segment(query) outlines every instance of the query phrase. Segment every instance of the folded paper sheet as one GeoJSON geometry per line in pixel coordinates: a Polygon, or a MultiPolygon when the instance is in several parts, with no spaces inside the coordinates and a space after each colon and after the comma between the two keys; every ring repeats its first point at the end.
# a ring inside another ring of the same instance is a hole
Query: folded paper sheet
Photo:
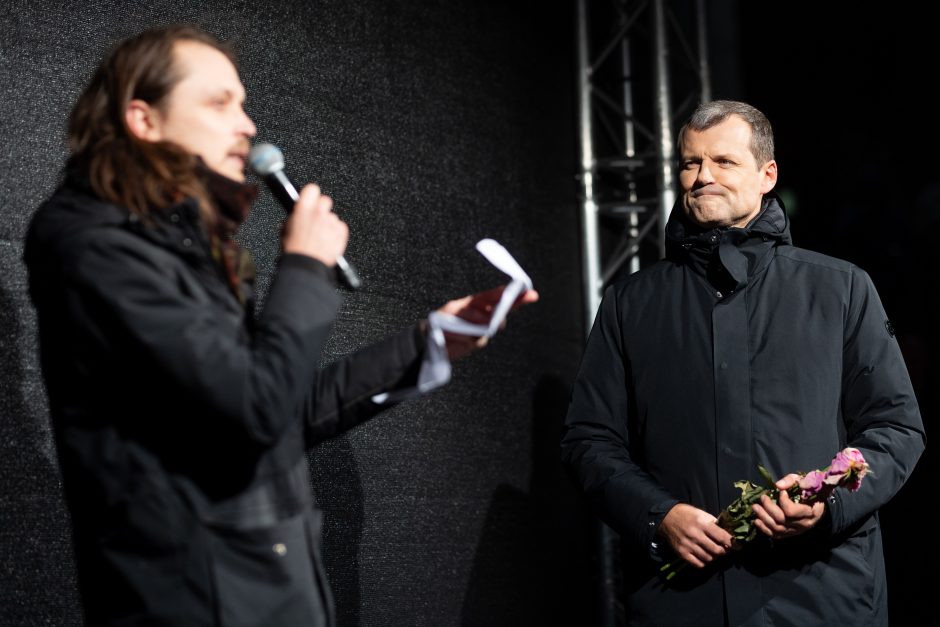
{"type": "Polygon", "coordinates": [[[471,323],[457,316],[436,311],[428,314],[429,332],[427,351],[419,372],[417,387],[379,394],[372,397],[373,402],[380,403],[398,402],[424,393],[447,383],[451,376],[451,364],[446,352],[445,332],[480,337],[491,337],[497,333],[503,321],[520,294],[533,287],[531,279],[506,249],[493,239],[485,238],[476,244],[477,250],[492,264],[511,278],[494,309],[489,322],[485,324],[471,323]]]}
{"type": "Polygon", "coordinates": [[[471,323],[457,316],[438,312],[431,312],[429,319],[433,319],[443,331],[472,336],[491,337],[496,334],[514,302],[523,291],[532,288],[532,283],[530,278],[505,248],[493,239],[482,239],[476,245],[477,250],[496,267],[511,277],[511,281],[504,291],[500,300],[494,309],[489,323],[484,325],[471,323]]]}

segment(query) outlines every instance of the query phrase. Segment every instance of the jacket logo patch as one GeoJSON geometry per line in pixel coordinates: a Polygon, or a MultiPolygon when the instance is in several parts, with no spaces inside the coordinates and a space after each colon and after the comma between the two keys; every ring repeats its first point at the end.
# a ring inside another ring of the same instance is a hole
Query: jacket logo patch
{"type": "Polygon", "coordinates": [[[895,329],[893,325],[890,321],[891,320],[885,320],[885,326],[889,336],[894,337],[895,335],[895,329]]]}

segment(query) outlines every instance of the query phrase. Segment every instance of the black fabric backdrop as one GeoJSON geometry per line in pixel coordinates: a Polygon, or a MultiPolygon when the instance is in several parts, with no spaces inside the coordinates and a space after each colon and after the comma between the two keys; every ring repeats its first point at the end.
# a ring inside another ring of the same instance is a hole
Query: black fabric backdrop
{"type": "MultiPolygon", "coordinates": [[[[473,247],[478,239],[491,236],[505,245],[532,277],[543,300],[516,315],[486,350],[458,363],[450,386],[402,406],[311,452],[311,483],[326,517],[324,551],[342,625],[511,625],[579,622],[593,606],[585,523],[557,461],[557,439],[583,339],[575,171],[572,11],[566,3],[452,1],[291,1],[271,3],[204,1],[106,2],[6,2],[0,15],[0,258],[4,272],[0,276],[0,386],[0,625],[80,625],[68,527],[37,358],[34,315],[26,291],[21,241],[30,213],[55,187],[66,155],[64,132],[68,111],[101,56],[115,41],[147,27],[180,22],[198,24],[235,44],[248,94],[247,110],[259,126],[259,139],[282,147],[292,179],[320,183],[352,230],[346,257],[357,266],[365,287],[346,296],[325,358],[326,362],[414,321],[445,301],[506,281],[473,247]]],[[[281,211],[266,191],[240,236],[256,256],[264,289],[276,258],[281,211]]]]}
{"type": "MultiPolygon", "coordinates": [[[[342,625],[596,625],[596,567],[589,522],[557,462],[558,434],[582,344],[578,228],[573,3],[526,0],[290,0],[279,3],[166,0],[143,3],[2,0],[0,4],[0,349],[0,626],[80,626],[68,527],[36,353],[35,323],[20,259],[23,233],[32,210],[56,185],[65,156],[64,130],[68,111],[98,60],[113,42],[149,26],[186,21],[200,25],[235,43],[260,140],[279,144],[295,181],[318,181],[333,197],[352,234],[347,256],[359,269],[365,288],[345,298],[326,362],[410,323],[452,297],[490,287],[504,280],[472,247],[481,236],[505,243],[532,276],[543,301],[517,314],[486,350],[458,364],[450,386],[397,408],[311,453],[311,485],[326,513],[324,551],[342,625]]],[[[821,7],[787,7],[734,0],[708,2],[713,96],[749,100],[767,113],[776,129],[781,178],[797,244],[851,260],[870,272],[896,325],[929,431],[937,402],[936,247],[932,242],[940,213],[940,183],[932,158],[938,131],[932,120],[933,38],[930,4],[867,12],[844,0],[821,7]]],[[[934,472],[930,445],[913,478],[883,513],[892,625],[940,625],[929,587],[938,548],[922,513],[934,472]]],[[[265,192],[241,235],[258,259],[264,289],[276,258],[281,211],[265,192]]]]}

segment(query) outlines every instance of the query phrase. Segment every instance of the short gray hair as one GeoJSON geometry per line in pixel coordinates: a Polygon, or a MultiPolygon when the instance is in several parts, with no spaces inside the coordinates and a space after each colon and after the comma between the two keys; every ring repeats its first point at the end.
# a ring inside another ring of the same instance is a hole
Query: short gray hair
{"type": "Polygon", "coordinates": [[[714,100],[699,105],[679,131],[678,142],[680,149],[685,132],[691,130],[698,132],[706,130],[723,122],[732,115],[736,115],[744,120],[751,129],[751,136],[750,149],[756,160],[758,167],[774,159],[774,139],[771,124],[765,115],[759,110],[745,102],[726,100],[714,100]]]}

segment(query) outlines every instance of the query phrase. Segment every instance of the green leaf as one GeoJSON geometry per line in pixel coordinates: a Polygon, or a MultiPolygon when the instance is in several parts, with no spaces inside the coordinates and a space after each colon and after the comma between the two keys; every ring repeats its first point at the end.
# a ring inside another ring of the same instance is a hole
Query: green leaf
{"type": "Polygon", "coordinates": [[[758,470],[768,487],[772,489],[776,487],[775,482],[773,478],[767,469],[761,465],[758,465],[758,470]]]}

